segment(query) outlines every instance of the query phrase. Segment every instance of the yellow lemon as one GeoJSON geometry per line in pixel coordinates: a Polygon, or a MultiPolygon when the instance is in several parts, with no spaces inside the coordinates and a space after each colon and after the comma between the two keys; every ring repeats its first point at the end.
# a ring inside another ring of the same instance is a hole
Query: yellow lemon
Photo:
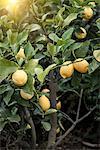
{"type": "Polygon", "coordinates": [[[21,88],[20,93],[21,97],[26,100],[28,100],[33,99],[31,98],[35,95],[33,94],[26,93],[23,89],[22,90],[21,88]]]}
{"type": "Polygon", "coordinates": [[[88,70],[89,63],[85,60],[83,58],[79,58],[75,60],[73,64],[75,69],[79,72],[82,73],[86,73],[88,70]]]}
{"type": "Polygon", "coordinates": [[[45,93],[49,93],[51,91],[48,89],[43,89],[42,92],[45,93]]]}
{"type": "Polygon", "coordinates": [[[94,50],[93,55],[95,59],[99,62],[100,62],[100,50],[94,50]]]}
{"type": "Polygon", "coordinates": [[[91,19],[93,16],[93,11],[91,7],[87,6],[85,6],[83,12],[83,18],[87,20],[91,19]]]}
{"type": "Polygon", "coordinates": [[[67,78],[72,76],[74,69],[73,65],[71,61],[67,61],[62,65],[64,65],[66,66],[62,66],[60,69],[60,74],[63,78],[67,78]]]}
{"type": "Polygon", "coordinates": [[[24,50],[25,49],[21,48],[20,49],[16,56],[16,59],[25,58],[25,55],[24,50]]]}
{"type": "Polygon", "coordinates": [[[41,107],[43,111],[47,111],[50,107],[50,102],[48,98],[44,95],[42,95],[39,99],[39,104],[41,107]]]}
{"type": "Polygon", "coordinates": [[[79,39],[84,39],[86,37],[87,33],[85,29],[81,27],[80,26],[80,31],[79,32],[75,32],[75,36],[79,39]]]}
{"type": "Polygon", "coordinates": [[[56,109],[59,110],[61,109],[61,101],[59,101],[56,105],[56,109]]]}
{"type": "Polygon", "coordinates": [[[17,70],[14,74],[13,72],[12,79],[13,83],[18,86],[22,86],[26,84],[28,76],[27,78],[27,76],[26,72],[23,70],[17,70]]]}
{"type": "Polygon", "coordinates": [[[56,130],[56,134],[58,134],[60,132],[60,128],[59,126],[56,130]]]}

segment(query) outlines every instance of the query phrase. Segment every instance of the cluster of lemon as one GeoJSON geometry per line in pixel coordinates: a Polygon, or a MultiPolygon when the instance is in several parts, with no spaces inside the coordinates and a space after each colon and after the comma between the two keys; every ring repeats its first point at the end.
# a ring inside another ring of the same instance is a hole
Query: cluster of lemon
{"type": "MultiPolygon", "coordinates": [[[[26,84],[28,77],[27,78],[27,73],[23,70],[17,70],[14,74],[13,72],[12,79],[13,83],[18,86],[24,86],[26,84]]],[[[48,110],[50,107],[50,102],[48,98],[44,95],[42,95],[39,99],[39,104],[43,110],[44,111],[48,110]]],[[[28,100],[32,99],[33,95],[34,97],[34,92],[32,95],[28,93],[27,93],[22,89],[21,88],[20,93],[21,97],[26,100],[28,100]]],[[[59,101],[56,106],[56,109],[60,109],[61,107],[61,102],[59,101]]],[[[47,89],[43,89],[42,91],[44,94],[50,91],[47,89]]]]}
{"type": "MultiPolygon", "coordinates": [[[[25,85],[27,83],[28,77],[27,73],[23,70],[18,70],[12,74],[12,80],[15,85],[20,87],[25,85]]],[[[27,93],[22,89],[21,88],[20,93],[21,97],[27,100],[32,99],[32,98],[34,95],[34,93],[32,94],[27,93]]],[[[17,52],[16,58],[17,60],[24,59],[25,59],[25,55],[23,47],[22,49],[21,47],[18,53],[17,52]]]]}
{"type": "MultiPolygon", "coordinates": [[[[17,70],[17,71],[13,73],[12,78],[13,83],[18,86],[20,87],[25,85],[27,82],[28,78],[27,73],[23,70],[17,70]]],[[[20,93],[21,97],[27,100],[32,99],[32,98],[34,95],[33,93],[32,95],[27,93],[22,89],[21,88],[20,93]]]]}
{"type": "MultiPolygon", "coordinates": [[[[15,85],[21,87],[25,85],[27,83],[28,77],[27,73],[23,70],[18,70],[12,74],[12,80],[15,85]]],[[[45,96],[45,92],[46,93],[50,92],[49,89],[43,89],[42,91],[43,95],[39,98],[38,103],[39,101],[39,104],[43,110],[44,111],[48,110],[50,107],[50,103],[49,99],[45,96]]],[[[26,92],[22,89],[20,89],[20,94],[23,99],[28,100],[32,99],[34,95],[34,93],[30,94],[26,92]]],[[[24,49],[22,48],[21,47],[18,53],[17,52],[16,58],[17,60],[22,59],[26,58],[25,57],[24,49]]],[[[61,102],[59,101],[56,105],[56,109],[61,109],[61,102]]]]}
{"type": "MultiPolygon", "coordinates": [[[[92,18],[94,13],[93,10],[90,6],[84,6],[83,8],[82,15],[83,20],[88,21],[92,18]]],[[[81,29],[77,32],[75,32],[75,34],[76,38],[81,39],[82,39],[86,38],[87,34],[86,30],[82,27],[79,28],[81,29]]],[[[95,2],[89,2],[89,5],[90,5],[94,7],[95,7],[96,3],[95,5],[95,2]]],[[[85,0],[79,0],[83,2],[85,0]]]]}
{"type": "Polygon", "coordinates": [[[61,66],[60,71],[60,75],[64,78],[66,78],[71,77],[74,71],[74,69],[81,73],[86,73],[88,70],[89,63],[84,59],[83,58],[79,58],[77,59],[72,63],[71,61],[67,61],[63,63],[63,66],[61,66]]]}
{"type": "MultiPolygon", "coordinates": [[[[51,91],[48,89],[43,89],[42,92],[44,93],[39,99],[39,104],[41,107],[43,111],[47,111],[50,107],[50,102],[49,98],[46,97],[48,96],[43,95],[46,93],[51,91]]],[[[61,109],[61,101],[58,101],[56,105],[56,109],[58,110],[61,109]]]]}

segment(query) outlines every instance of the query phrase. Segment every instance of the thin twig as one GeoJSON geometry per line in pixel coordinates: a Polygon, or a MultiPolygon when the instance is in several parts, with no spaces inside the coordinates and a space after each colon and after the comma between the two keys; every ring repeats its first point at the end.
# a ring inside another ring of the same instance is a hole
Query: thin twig
{"type": "Polygon", "coordinates": [[[100,148],[100,144],[93,144],[88,142],[82,141],[82,144],[89,147],[94,148],[100,148]]]}
{"type": "Polygon", "coordinates": [[[74,122],[69,115],[68,115],[60,110],[60,113],[62,113],[64,117],[68,120],[73,124],[74,122]]]}
{"type": "Polygon", "coordinates": [[[72,124],[72,125],[60,138],[55,144],[54,147],[55,147],[60,144],[63,139],[75,128],[76,124],[72,124]]]}
{"type": "Polygon", "coordinates": [[[27,122],[29,123],[32,129],[32,149],[35,150],[36,148],[36,132],[34,123],[32,119],[29,111],[27,107],[25,107],[25,111],[26,117],[27,122]]]}
{"type": "Polygon", "coordinates": [[[81,89],[79,100],[78,109],[77,110],[76,121],[78,120],[80,111],[81,103],[83,93],[83,89],[81,89]]]}
{"type": "Polygon", "coordinates": [[[60,144],[63,139],[74,129],[77,124],[87,117],[95,110],[96,106],[94,106],[88,113],[73,123],[71,127],[63,134],[59,140],[55,143],[54,147],[55,147],[60,144]]]}
{"type": "Polygon", "coordinates": [[[81,122],[81,121],[87,117],[96,109],[97,105],[95,106],[86,114],[79,119],[78,119],[77,123],[81,122]]]}

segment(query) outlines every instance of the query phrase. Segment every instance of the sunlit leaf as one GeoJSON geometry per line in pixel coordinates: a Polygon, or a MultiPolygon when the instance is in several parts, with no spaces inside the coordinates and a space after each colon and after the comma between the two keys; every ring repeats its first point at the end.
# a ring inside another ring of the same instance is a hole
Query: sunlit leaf
{"type": "Polygon", "coordinates": [[[0,59],[0,80],[1,80],[5,79],[8,75],[14,72],[18,69],[18,66],[15,62],[7,60],[8,59],[2,59],[4,58],[0,59]]]}
{"type": "Polygon", "coordinates": [[[73,13],[71,14],[64,20],[63,27],[68,26],[71,22],[72,21],[76,19],[78,14],[77,13],[73,13]]]}

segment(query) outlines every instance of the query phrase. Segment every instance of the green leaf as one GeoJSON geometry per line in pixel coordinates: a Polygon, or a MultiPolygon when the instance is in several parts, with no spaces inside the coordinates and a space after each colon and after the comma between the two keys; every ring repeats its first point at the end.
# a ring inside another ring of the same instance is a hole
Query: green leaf
{"type": "Polygon", "coordinates": [[[45,112],[45,115],[49,115],[53,113],[56,113],[57,111],[58,110],[52,108],[48,110],[45,112]]]}
{"type": "Polygon", "coordinates": [[[18,69],[18,66],[15,62],[7,60],[8,59],[2,59],[4,58],[0,59],[0,79],[1,81],[5,79],[8,75],[14,72],[18,69]]]}
{"type": "Polygon", "coordinates": [[[23,31],[20,33],[19,33],[17,41],[20,46],[23,42],[27,40],[28,36],[28,31],[25,30],[23,31]]]}
{"type": "Polygon", "coordinates": [[[78,14],[79,13],[72,13],[64,20],[63,27],[68,26],[71,22],[72,21],[76,19],[78,14]]]}
{"type": "Polygon", "coordinates": [[[6,104],[7,105],[8,105],[14,92],[14,89],[12,87],[10,90],[6,92],[4,97],[3,100],[6,104]]]}
{"type": "Polygon", "coordinates": [[[39,104],[34,102],[34,104],[37,108],[35,109],[39,109],[35,111],[35,113],[39,111],[40,113],[38,114],[43,115],[44,115],[44,111],[42,109],[39,104]]]}
{"type": "Polygon", "coordinates": [[[12,88],[7,84],[3,84],[1,85],[0,86],[0,94],[6,93],[5,92],[10,90],[12,88]]]}
{"type": "Polygon", "coordinates": [[[37,67],[38,63],[39,60],[37,59],[31,59],[29,62],[24,65],[25,69],[25,71],[33,75],[34,75],[35,72],[34,71],[35,68],[37,67]]]}
{"type": "Polygon", "coordinates": [[[33,94],[33,78],[31,74],[28,74],[28,80],[26,84],[21,88],[24,89],[25,92],[31,94],[33,94]]]}
{"type": "Polygon", "coordinates": [[[42,84],[44,81],[47,74],[48,76],[48,74],[53,67],[57,65],[55,64],[53,64],[49,66],[44,70],[44,72],[42,68],[35,68],[35,72],[37,76],[37,78],[42,84]]]}
{"type": "Polygon", "coordinates": [[[9,47],[8,48],[8,43],[1,43],[0,41],[0,48],[3,48],[8,49],[9,47]]]}
{"type": "Polygon", "coordinates": [[[10,28],[7,32],[7,35],[8,41],[10,44],[10,46],[16,45],[17,44],[18,32],[12,32],[10,28]]]}
{"type": "Polygon", "coordinates": [[[98,63],[94,58],[93,61],[90,63],[89,68],[89,74],[93,73],[100,65],[99,61],[98,63]]]}
{"type": "Polygon", "coordinates": [[[71,81],[71,85],[74,87],[79,87],[81,82],[81,78],[82,78],[81,74],[75,71],[71,81]]]}
{"type": "Polygon", "coordinates": [[[58,120],[59,125],[61,128],[61,129],[65,131],[65,130],[62,124],[61,119],[58,120]]]}
{"type": "Polygon", "coordinates": [[[7,121],[0,121],[0,132],[1,132],[7,123],[7,121]]]}
{"type": "Polygon", "coordinates": [[[43,69],[41,68],[35,68],[35,72],[37,76],[37,78],[42,84],[44,80],[44,78],[43,69]]]}
{"type": "Polygon", "coordinates": [[[64,40],[69,39],[70,39],[74,30],[74,28],[69,28],[68,30],[63,33],[62,37],[64,40]]]}
{"type": "Polygon", "coordinates": [[[55,18],[58,24],[61,24],[63,21],[63,12],[65,11],[65,7],[64,7],[60,8],[60,9],[57,14],[55,18]]]}
{"type": "Polygon", "coordinates": [[[36,31],[41,29],[41,26],[38,24],[32,24],[26,27],[26,29],[30,30],[30,32],[36,31]]]}
{"type": "Polygon", "coordinates": [[[50,131],[51,129],[51,124],[48,122],[43,122],[42,120],[41,125],[42,123],[43,127],[46,131],[50,131]]]}
{"type": "Polygon", "coordinates": [[[75,51],[76,50],[80,48],[81,46],[82,48],[83,43],[75,43],[71,45],[70,48],[72,51],[73,56],[76,58],[75,51]]]}
{"type": "Polygon", "coordinates": [[[48,43],[47,46],[47,51],[53,58],[55,56],[57,52],[56,47],[56,46],[51,43],[48,43]]]}
{"type": "Polygon", "coordinates": [[[87,41],[82,44],[84,45],[80,45],[79,43],[79,46],[82,46],[78,48],[80,49],[76,49],[75,52],[75,56],[78,58],[84,58],[86,55],[89,49],[90,42],[88,41],[87,41]]]}
{"type": "Polygon", "coordinates": [[[29,59],[33,57],[36,53],[36,52],[30,42],[28,42],[25,46],[24,50],[25,48],[25,56],[29,59]]]}
{"type": "Polygon", "coordinates": [[[56,64],[52,64],[50,65],[45,69],[43,75],[44,73],[44,78],[47,74],[48,76],[48,74],[50,71],[50,70],[54,69],[52,68],[56,66],[56,64]]]}
{"type": "Polygon", "coordinates": [[[21,98],[19,98],[16,100],[19,105],[26,107],[31,107],[30,102],[25,100],[21,98]]]}
{"type": "Polygon", "coordinates": [[[15,114],[17,115],[12,115],[6,118],[10,121],[11,122],[19,123],[21,119],[19,115],[15,114]]]}
{"type": "Polygon", "coordinates": [[[56,42],[60,39],[59,38],[55,33],[51,33],[50,32],[49,37],[52,41],[56,42]]]}

